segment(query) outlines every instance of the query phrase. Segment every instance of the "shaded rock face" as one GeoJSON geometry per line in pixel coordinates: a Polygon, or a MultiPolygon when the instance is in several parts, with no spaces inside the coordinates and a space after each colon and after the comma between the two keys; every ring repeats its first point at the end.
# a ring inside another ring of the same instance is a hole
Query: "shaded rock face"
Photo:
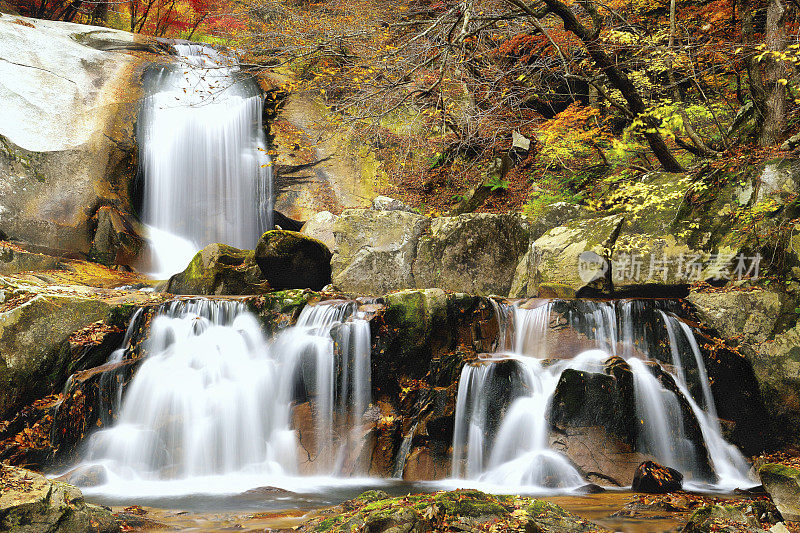
{"type": "Polygon", "coordinates": [[[40,271],[49,270],[57,268],[61,265],[59,258],[49,255],[31,252],[27,251],[20,246],[7,243],[0,242],[0,274],[9,274],[28,271],[40,271]]]}
{"type": "Polygon", "coordinates": [[[254,259],[261,271],[261,275],[272,288],[278,290],[301,288],[320,290],[331,282],[331,253],[325,244],[302,233],[283,230],[272,230],[264,233],[255,248],[254,259]]]}
{"type": "Polygon", "coordinates": [[[769,463],[762,466],[758,472],[765,489],[770,495],[777,508],[785,520],[794,521],[800,520],[800,469],[793,468],[779,464],[769,463]]]}
{"type": "Polygon", "coordinates": [[[184,271],[172,276],[167,284],[166,291],[173,294],[200,295],[222,295],[251,294],[263,292],[269,290],[269,286],[261,278],[261,271],[255,260],[255,253],[251,250],[242,250],[223,244],[211,244],[199,251],[184,271]]]}
{"type": "Polygon", "coordinates": [[[54,250],[89,253],[93,237],[92,217],[100,205],[116,205],[121,212],[131,213],[127,187],[135,172],[132,163],[135,151],[133,130],[140,91],[138,81],[143,61],[124,51],[142,47],[139,38],[125,32],[75,24],[5,16],[0,21],[0,54],[5,59],[0,66],[2,108],[0,112],[0,232],[9,238],[54,250]],[[117,44],[105,50],[98,46],[100,42],[117,44]]]}
{"type": "Polygon", "coordinates": [[[660,465],[652,461],[645,461],[637,468],[633,479],[632,490],[636,492],[640,492],[661,494],[676,491],[682,488],[683,475],[674,469],[660,465]]]}
{"type": "Polygon", "coordinates": [[[66,483],[49,480],[39,474],[15,467],[0,465],[0,531],[12,531],[18,533],[110,533],[120,531],[111,512],[101,507],[86,503],[80,490],[66,483]]]}

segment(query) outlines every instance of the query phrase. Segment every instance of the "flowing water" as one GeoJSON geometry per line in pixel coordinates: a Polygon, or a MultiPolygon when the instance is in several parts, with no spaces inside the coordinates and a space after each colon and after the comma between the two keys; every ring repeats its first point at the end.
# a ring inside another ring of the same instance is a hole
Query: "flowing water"
{"type": "MultiPolygon", "coordinates": [[[[88,438],[82,467],[102,466],[108,482],[84,490],[97,501],[183,507],[196,509],[317,507],[352,497],[367,488],[381,488],[397,493],[470,487],[523,494],[567,493],[588,483],[568,458],[550,446],[551,425],[548,416],[559,380],[566,369],[603,374],[607,359],[616,352],[625,358],[632,373],[636,416],[641,421],[636,448],[685,473],[690,487],[725,490],[752,484],[745,477],[748,465],[737,449],[723,439],[710,390],[688,381],[708,379],[693,331],[666,306],[625,302],[546,302],[533,309],[497,304],[502,328],[498,351],[462,368],[457,396],[451,479],[411,484],[397,480],[366,478],[364,459],[374,444],[365,436],[378,417],[372,402],[370,325],[358,301],[330,301],[304,307],[295,325],[266,338],[256,317],[241,302],[199,299],[169,302],[154,312],[147,328],[143,311],[134,316],[122,347],[111,355],[109,362],[120,362],[136,353],[144,354],[132,379],[102,411],[116,411],[116,419],[88,438]],[[686,399],[699,424],[714,474],[710,476],[698,465],[696,443],[684,432],[679,395],[686,399]],[[676,383],[670,391],[654,373],[651,360],[658,360],[676,383]],[[555,331],[574,331],[581,341],[574,346],[553,338],[555,331]],[[645,325],[641,314],[648,309],[661,323],[645,325]],[[248,501],[248,491],[258,487],[272,487],[248,501]],[[647,342],[659,336],[670,341],[667,348],[647,342]],[[701,391],[696,399],[689,389],[701,391]]],[[[393,474],[401,478],[416,428],[414,424],[401,439],[393,474]]]]}
{"type": "Polygon", "coordinates": [[[219,242],[242,248],[252,249],[263,232],[272,227],[272,172],[262,125],[262,100],[258,85],[240,72],[236,58],[207,46],[195,44],[176,44],[177,62],[150,73],[146,87],[148,95],[144,100],[139,117],[140,170],[143,183],[143,220],[150,228],[151,247],[154,254],[154,275],[162,278],[185,268],[194,253],[203,246],[219,242]]]}
{"type": "MultiPolygon", "coordinates": [[[[120,399],[116,423],[94,434],[87,443],[84,466],[103,465],[110,482],[97,490],[105,493],[178,494],[200,489],[223,492],[244,490],[264,484],[264,480],[289,480],[301,472],[321,476],[338,475],[357,440],[340,426],[357,428],[371,401],[369,323],[361,317],[357,302],[336,302],[304,307],[296,325],[268,340],[263,337],[257,318],[241,302],[201,300],[172,302],[161,307],[151,322],[143,350],[147,354],[120,399]],[[306,401],[313,410],[315,423],[314,450],[299,441],[293,426],[293,407],[306,401]],[[303,465],[303,454],[316,454],[312,466],[303,465]]],[[[125,347],[112,353],[112,362],[118,362],[129,355],[125,347]]],[[[358,465],[350,464],[350,473],[358,473],[358,465]]]]}
{"type": "Polygon", "coordinates": [[[548,437],[551,429],[547,416],[559,380],[565,369],[603,373],[604,362],[613,355],[623,356],[632,373],[636,418],[640,424],[635,448],[663,464],[676,468],[687,476],[689,486],[711,486],[728,490],[753,484],[747,477],[748,465],[741,453],[723,438],[702,356],[690,327],[670,312],[669,305],[659,310],[657,302],[638,300],[615,302],[576,301],[569,303],[561,302],[559,312],[554,312],[557,302],[546,302],[532,309],[508,306],[497,308],[501,330],[500,352],[463,368],[458,391],[453,446],[453,472],[456,477],[494,484],[556,489],[573,488],[587,483],[566,457],[548,446],[548,437]],[[659,380],[648,362],[659,361],[672,365],[672,377],[680,395],[686,400],[700,427],[713,472],[703,467],[700,450],[687,433],[679,396],[659,380]],[[571,329],[585,339],[579,348],[553,344],[552,329],[571,329]],[[694,399],[687,381],[686,367],[691,366],[698,378],[703,397],[694,399]],[[654,340],[665,335],[668,339],[670,359],[666,359],[654,340]],[[643,317],[654,310],[663,322],[658,326],[643,317]],[[512,341],[505,341],[508,329],[513,330],[512,341]]]}

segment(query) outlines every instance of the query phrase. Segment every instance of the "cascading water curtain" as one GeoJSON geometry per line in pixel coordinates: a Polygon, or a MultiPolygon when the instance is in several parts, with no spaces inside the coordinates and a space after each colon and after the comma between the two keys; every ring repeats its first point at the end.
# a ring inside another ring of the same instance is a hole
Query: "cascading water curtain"
{"type": "MultiPolygon", "coordinates": [[[[273,481],[300,474],[334,475],[343,472],[358,473],[358,466],[351,459],[353,449],[364,441],[356,432],[371,401],[370,356],[371,345],[369,325],[353,301],[329,302],[304,307],[296,325],[279,332],[272,340],[263,337],[258,319],[241,302],[200,299],[167,303],[155,312],[143,343],[145,356],[125,390],[100,412],[117,411],[118,417],[88,439],[84,466],[103,466],[110,483],[125,487],[132,482],[148,482],[147,490],[154,490],[152,482],[190,480],[224,475],[229,480],[248,475],[273,481]],[[306,402],[312,403],[314,440],[302,441],[295,425],[295,407],[306,402]],[[310,452],[316,455],[309,469],[300,466],[310,452]]],[[[133,327],[140,323],[138,313],[132,320],[123,347],[113,353],[108,362],[119,362],[128,357],[133,327]]]]}
{"type": "Polygon", "coordinates": [[[236,57],[218,52],[208,45],[175,45],[180,60],[162,68],[149,76],[138,124],[138,135],[140,147],[140,174],[143,181],[143,220],[150,228],[150,237],[154,258],[154,274],[164,277],[183,269],[195,251],[206,245],[217,242],[251,250],[263,232],[272,227],[272,169],[262,125],[262,99],[258,85],[240,72],[236,57]]]}
{"type": "Polygon", "coordinates": [[[497,484],[520,485],[549,488],[575,486],[584,482],[568,458],[549,448],[548,437],[551,428],[547,418],[560,378],[565,370],[603,374],[609,357],[619,356],[624,359],[633,377],[634,411],[637,421],[637,451],[653,456],[657,461],[680,470],[696,481],[708,481],[727,488],[751,484],[746,476],[748,465],[741,453],[723,438],[703,359],[691,328],[675,316],[672,303],[641,300],[613,302],[573,300],[545,302],[531,309],[499,304],[496,309],[501,327],[499,352],[462,369],[457,399],[453,445],[453,476],[497,484]],[[685,404],[701,430],[692,437],[684,426],[685,404]],[[702,398],[694,398],[687,383],[687,366],[699,382],[702,398]],[[669,365],[660,369],[669,377],[659,380],[652,366],[656,361],[669,365]],[[566,342],[557,343],[553,328],[567,331],[566,342]],[[667,337],[670,350],[665,354],[656,339],[667,337]],[[698,445],[705,447],[708,457],[704,462],[698,445]],[[512,342],[505,341],[508,331],[513,331],[512,342]],[[672,381],[672,390],[664,384],[672,381]]]}

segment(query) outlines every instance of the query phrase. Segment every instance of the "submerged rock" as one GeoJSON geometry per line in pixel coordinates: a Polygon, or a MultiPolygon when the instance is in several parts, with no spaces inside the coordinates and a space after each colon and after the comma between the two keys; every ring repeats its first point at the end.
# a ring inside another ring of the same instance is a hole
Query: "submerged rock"
{"type": "Polygon", "coordinates": [[[669,467],[666,467],[652,461],[646,461],[639,465],[634,476],[632,484],[632,490],[636,492],[640,492],[660,494],[677,491],[682,488],[683,475],[676,470],[669,467]]]}
{"type": "Polygon", "coordinates": [[[792,521],[800,521],[800,469],[772,463],[768,463],[761,467],[759,474],[765,489],[771,497],[784,519],[792,521]]]}
{"type": "Polygon", "coordinates": [[[82,533],[86,532],[107,533],[121,531],[111,512],[101,507],[86,503],[80,490],[66,483],[50,480],[39,474],[19,468],[0,465],[0,530],[18,533],[82,533]]]}
{"type": "Polygon", "coordinates": [[[319,290],[331,283],[331,253],[325,244],[320,241],[302,233],[283,230],[272,230],[264,233],[256,246],[254,257],[263,277],[272,288],[277,290],[305,288],[319,290]]]}

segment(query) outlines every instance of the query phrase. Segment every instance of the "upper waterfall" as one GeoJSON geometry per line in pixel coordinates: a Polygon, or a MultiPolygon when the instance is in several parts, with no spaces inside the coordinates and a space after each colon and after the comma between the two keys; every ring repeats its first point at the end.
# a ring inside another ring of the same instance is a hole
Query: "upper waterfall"
{"type": "Polygon", "coordinates": [[[241,72],[236,57],[199,44],[175,44],[180,61],[160,68],[148,78],[147,92],[138,121],[141,177],[143,181],[143,221],[151,227],[150,237],[154,254],[153,270],[163,278],[184,268],[196,250],[208,244],[219,242],[242,248],[253,248],[261,234],[272,226],[272,169],[262,125],[262,99],[257,84],[241,72]]]}

